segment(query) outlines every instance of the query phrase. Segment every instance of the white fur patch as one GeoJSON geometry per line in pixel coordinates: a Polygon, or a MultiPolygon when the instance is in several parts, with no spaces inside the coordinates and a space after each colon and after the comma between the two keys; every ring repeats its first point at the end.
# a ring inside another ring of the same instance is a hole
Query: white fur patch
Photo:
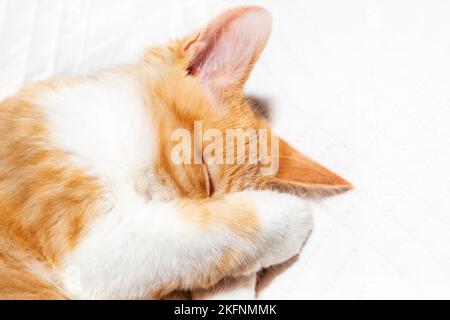
{"type": "Polygon", "coordinates": [[[87,169],[89,173],[99,178],[108,186],[121,188],[134,182],[136,175],[142,172],[152,162],[155,134],[148,108],[144,105],[143,94],[137,81],[127,73],[103,73],[95,80],[88,80],[79,84],[67,86],[62,85],[55,91],[47,91],[35,102],[40,105],[48,120],[52,136],[56,144],[66,151],[70,153],[75,164],[87,169]]]}

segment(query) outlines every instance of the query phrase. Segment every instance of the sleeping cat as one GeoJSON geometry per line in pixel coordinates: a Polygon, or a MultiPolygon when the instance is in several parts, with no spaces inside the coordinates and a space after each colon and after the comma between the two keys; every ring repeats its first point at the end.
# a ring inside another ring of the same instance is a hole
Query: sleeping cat
{"type": "Polygon", "coordinates": [[[121,299],[162,298],[176,291],[199,292],[211,290],[225,278],[247,279],[247,283],[254,291],[254,275],[262,269],[279,264],[298,254],[312,227],[312,217],[306,197],[341,192],[351,188],[348,182],[299,153],[281,139],[269,157],[277,161],[278,170],[270,174],[262,174],[262,162],[216,163],[207,159],[206,152],[194,144],[192,156],[201,160],[175,163],[172,157],[174,146],[173,134],[178,128],[193,134],[194,122],[201,121],[203,126],[224,133],[228,128],[255,129],[258,140],[263,140],[259,128],[275,138],[266,121],[253,112],[243,93],[243,86],[254,64],[265,46],[271,32],[271,16],[260,7],[240,7],[223,12],[198,33],[162,47],[151,47],[137,64],[104,71],[91,76],[60,78],[31,85],[0,103],[0,299],[121,299]]]}

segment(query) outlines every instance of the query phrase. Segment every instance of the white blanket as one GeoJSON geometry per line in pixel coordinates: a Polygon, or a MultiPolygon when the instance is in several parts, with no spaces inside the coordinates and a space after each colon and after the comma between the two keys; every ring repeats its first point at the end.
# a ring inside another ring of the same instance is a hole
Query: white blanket
{"type": "Polygon", "coordinates": [[[244,3],[256,3],[267,7],[274,15],[274,32],[270,43],[247,86],[247,92],[269,100],[272,107],[272,119],[277,132],[297,148],[351,181],[357,188],[348,194],[319,202],[315,217],[315,229],[299,260],[270,283],[260,294],[260,298],[450,298],[450,80],[450,1],[385,0],[243,1],[169,0],[161,1],[139,0],[0,0],[0,99],[12,94],[25,83],[59,74],[86,73],[107,66],[131,61],[141,54],[145,46],[181,36],[197,29],[223,8],[244,3]]]}

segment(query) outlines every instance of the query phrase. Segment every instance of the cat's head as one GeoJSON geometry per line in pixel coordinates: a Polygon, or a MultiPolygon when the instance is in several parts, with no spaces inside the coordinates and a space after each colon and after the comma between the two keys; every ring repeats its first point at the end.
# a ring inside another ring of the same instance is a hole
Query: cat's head
{"type": "Polygon", "coordinates": [[[201,198],[249,188],[260,189],[270,188],[305,196],[335,194],[352,188],[347,181],[298,152],[272,133],[266,120],[254,113],[243,93],[243,87],[255,63],[262,52],[271,33],[271,15],[264,9],[257,7],[240,7],[223,12],[198,33],[171,43],[167,46],[150,48],[146,53],[143,64],[144,74],[147,80],[148,103],[153,107],[159,138],[158,152],[152,168],[162,197],[188,197],[201,198]]]}

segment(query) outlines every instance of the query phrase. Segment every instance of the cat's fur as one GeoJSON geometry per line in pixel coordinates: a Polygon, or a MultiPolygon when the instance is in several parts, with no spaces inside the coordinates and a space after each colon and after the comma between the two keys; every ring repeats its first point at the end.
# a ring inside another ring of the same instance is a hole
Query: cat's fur
{"type": "Polygon", "coordinates": [[[296,151],[280,140],[280,171],[274,176],[260,176],[259,165],[236,165],[174,164],[170,160],[171,134],[177,127],[192,131],[194,120],[202,120],[205,126],[223,131],[229,128],[267,128],[266,122],[254,114],[243,96],[243,85],[270,35],[271,17],[265,10],[257,7],[242,7],[227,11],[215,19],[199,33],[162,47],[150,48],[138,64],[105,71],[89,77],[61,78],[32,85],[0,103],[0,298],[72,299],[83,298],[160,298],[178,290],[191,291],[210,288],[226,277],[249,276],[266,267],[281,263],[298,253],[312,227],[311,213],[306,200],[277,190],[304,195],[345,191],[351,187],[349,183],[296,151]]]}

